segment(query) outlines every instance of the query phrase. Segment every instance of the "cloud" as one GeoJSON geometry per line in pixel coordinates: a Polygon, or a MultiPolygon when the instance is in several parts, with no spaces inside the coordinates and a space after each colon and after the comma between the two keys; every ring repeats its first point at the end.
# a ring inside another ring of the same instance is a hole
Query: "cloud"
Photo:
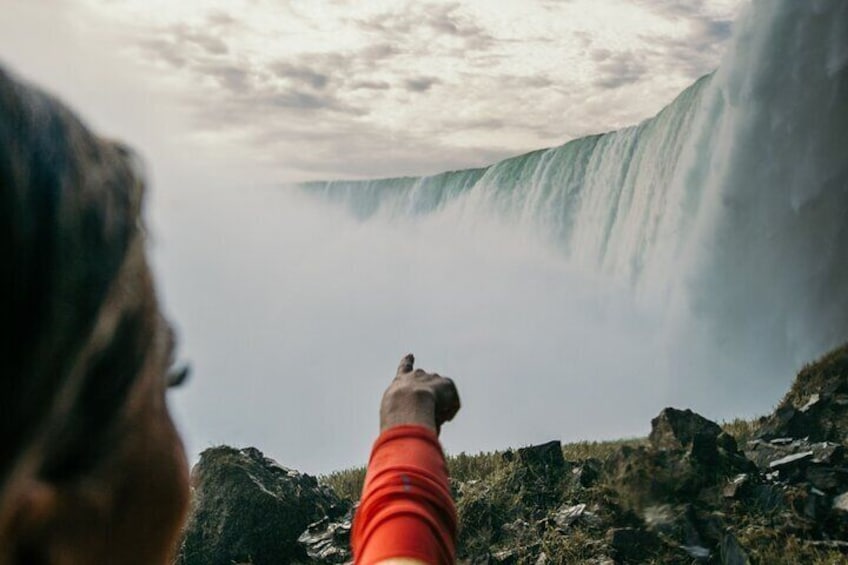
{"type": "Polygon", "coordinates": [[[440,82],[438,78],[432,77],[418,77],[404,80],[406,89],[412,92],[427,92],[431,87],[440,82]]]}
{"type": "Polygon", "coordinates": [[[303,82],[315,89],[324,89],[329,81],[329,74],[317,71],[312,68],[283,61],[270,66],[270,70],[280,78],[288,79],[292,79],[303,82]]]}
{"type": "Polygon", "coordinates": [[[151,57],[156,61],[161,61],[168,65],[178,69],[184,67],[187,62],[187,58],[180,53],[180,49],[170,40],[164,39],[144,39],[138,42],[138,46],[146,57],[151,57]]]}
{"type": "Polygon", "coordinates": [[[208,23],[212,26],[219,27],[232,27],[238,24],[239,20],[227,13],[223,12],[212,12],[207,18],[208,23]]]}
{"type": "Polygon", "coordinates": [[[676,26],[684,26],[688,32],[684,37],[672,37],[642,36],[643,41],[654,49],[654,58],[661,62],[656,72],[665,72],[674,71],[692,76],[701,76],[714,70],[724,46],[731,36],[733,27],[732,17],[736,14],[734,9],[729,12],[718,10],[708,4],[700,2],[686,2],[682,0],[636,0],[638,4],[659,15],[675,22],[676,26]]]}
{"type": "Polygon", "coordinates": [[[171,32],[177,44],[192,44],[201,48],[211,55],[226,55],[229,51],[229,47],[221,38],[214,34],[184,25],[178,25],[171,28],[171,32]]]}
{"type": "Polygon", "coordinates": [[[464,14],[460,3],[407,2],[402,8],[379,13],[366,18],[355,19],[358,26],[368,32],[375,32],[391,38],[396,42],[405,42],[411,38],[419,38],[423,31],[429,31],[432,36],[445,36],[460,39],[464,48],[476,50],[487,49],[496,39],[470,17],[464,14]]]}
{"type": "Polygon", "coordinates": [[[356,90],[364,89],[367,90],[387,90],[391,88],[391,86],[388,82],[382,81],[356,81],[350,84],[351,89],[356,90]]]}
{"type": "Polygon", "coordinates": [[[253,79],[249,70],[229,63],[218,64],[212,63],[202,63],[195,65],[193,70],[200,75],[212,78],[222,87],[233,95],[242,95],[247,94],[252,90],[253,84],[253,79]]]}
{"type": "Polygon", "coordinates": [[[595,79],[594,83],[597,87],[605,89],[613,89],[636,82],[649,72],[649,68],[639,54],[630,52],[618,52],[620,53],[603,54],[603,58],[599,60],[596,68],[599,76],[595,79]]]}
{"type": "MultiPolygon", "coordinates": [[[[198,23],[165,23],[155,30],[137,27],[136,50],[159,70],[164,66],[173,71],[162,75],[187,85],[180,94],[193,127],[206,140],[222,139],[283,172],[284,178],[323,175],[386,176],[389,170],[398,174],[433,173],[441,169],[484,164],[489,159],[561,143],[574,137],[631,125],[653,114],[696,78],[714,69],[731,28],[727,14],[692,3],[667,0],[634,0],[644,11],[673,21],[679,33],[669,34],[668,26],[635,30],[614,43],[595,27],[579,26],[573,10],[584,10],[574,2],[535,2],[520,9],[522,16],[506,27],[489,11],[472,2],[415,2],[400,0],[389,8],[375,4],[362,9],[327,0],[318,4],[287,9],[290,37],[279,35],[279,27],[235,11],[200,13],[198,23]],[[349,149],[372,142],[374,151],[349,149]],[[271,44],[255,40],[271,34],[276,38],[271,44]],[[309,159],[300,155],[307,146],[309,159]]],[[[250,3],[261,12],[271,3],[250,3]]]]}

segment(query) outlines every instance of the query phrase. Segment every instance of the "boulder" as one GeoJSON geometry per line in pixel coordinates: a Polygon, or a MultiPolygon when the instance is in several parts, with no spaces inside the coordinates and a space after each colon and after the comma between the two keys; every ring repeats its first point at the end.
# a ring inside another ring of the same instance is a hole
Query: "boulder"
{"type": "Polygon", "coordinates": [[[328,515],[340,515],[348,508],[329,488],[320,486],[315,478],[281,466],[254,448],[237,449],[230,447],[217,447],[205,450],[192,472],[193,501],[191,515],[185,529],[176,564],[181,565],[230,565],[234,563],[249,563],[253,565],[278,565],[283,563],[304,562],[308,559],[307,551],[297,540],[309,525],[328,515]]]}
{"type": "Polygon", "coordinates": [[[526,466],[539,468],[552,469],[560,469],[564,468],[566,463],[563,455],[561,441],[555,440],[543,444],[517,449],[518,460],[526,466]]]}
{"type": "Polygon", "coordinates": [[[678,449],[687,450],[691,449],[694,443],[707,439],[715,443],[716,438],[724,432],[720,426],[688,409],[682,410],[669,407],[662,410],[660,414],[651,421],[651,431],[649,437],[650,445],[656,449],[678,449]]]}
{"type": "Polygon", "coordinates": [[[606,461],[605,470],[613,487],[621,496],[621,501],[625,507],[638,510],[652,505],[693,501],[699,497],[704,489],[715,487],[718,495],[721,486],[728,478],[744,473],[756,472],[756,466],[739,452],[735,441],[716,424],[689,410],[682,411],[667,407],[653,420],[649,445],[636,447],[623,446],[606,461]]]}

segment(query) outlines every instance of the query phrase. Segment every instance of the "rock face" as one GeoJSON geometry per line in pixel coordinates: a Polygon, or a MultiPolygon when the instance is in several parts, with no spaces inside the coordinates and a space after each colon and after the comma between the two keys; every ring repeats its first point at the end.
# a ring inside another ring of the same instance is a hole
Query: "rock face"
{"type": "Polygon", "coordinates": [[[846,345],[832,352],[814,364],[809,365],[800,372],[789,392],[772,415],[761,420],[758,434],[761,439],[768,440],[779,438],[803,438],[815,442],[828,441],[838,443],[844,442],[848,436],[848,343],[846,345]]]}
{"type": "Polygon", "coordinates": [[[337,520],[333,520],[328,516],[308,526],[307,530],[300,535],[298,542],[302,544],[310,558],[319,563],[335,564],[352,562],[352,553],[350,547],[350,541],[353,516],[356,508],[352,507],[347,513],[337,520]]]}
{"type": "Polygon", "coordinates": [[[308,561],[307,550],[297,541],[309,525],[327,516],[340,517],[350,508],[327,488],[319,486],[316,478],[280,466],[255,448],[237,449],[229,447],[216,447],[203,452],[200,461],[192,471],[193,505],[191,517],[187,524],[177,560],[178,565],[231,565],[235,563],[258,565],[276,565],[308,561]]]}

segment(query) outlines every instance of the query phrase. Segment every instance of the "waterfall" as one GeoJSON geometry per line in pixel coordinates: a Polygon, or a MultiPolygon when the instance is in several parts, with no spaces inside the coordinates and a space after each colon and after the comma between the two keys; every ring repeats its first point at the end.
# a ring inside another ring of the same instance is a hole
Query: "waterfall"
{"type": "Polygon", "coordinates": [[[629,284],[638,296],[679,305],[709,331],[712,339],[744,349],[783,353],[795,364],[848,338],[848,99],[848,3],[838,0],[758,0],[749,5],[737,23],[734,39],[718,71],[697,81],[654,117],[634,127],[588,137],[501,161],[488,167],[415,178],[320,182],[301,185],[307,191],[345,206],[364,222],[373,217],[414,217],[454,210],[461,222],[472,225],[481,216],[493,216],[544,235],[573,267],[629,284]]]}

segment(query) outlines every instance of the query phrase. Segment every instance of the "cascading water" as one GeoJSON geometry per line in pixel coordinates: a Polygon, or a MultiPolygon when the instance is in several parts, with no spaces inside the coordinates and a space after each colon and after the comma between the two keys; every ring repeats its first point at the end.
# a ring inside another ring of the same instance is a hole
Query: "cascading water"
{"type": "MultiPolygon", "coordinates": [[[[785,378],[799,365],[848,338],[848,142],[848,4],[842,0],[754,0],[737,22],[734,41],[717,72],[696,82],[654,118],[627,129],[581,139],[499,162],[487,168],[445,173],[428,177],[302,184],[305,191],[344,205],[363,221],[447,215],[470,230],[482,217],[533,231],[555,245],[570,268],[630,286],[639,300],[664,311],[664,333],[672,344],[693,340],[709,342],[701,361],[723,373],[722,358],[746,358],[743,371],[725,373],[732,379],[785,378]]],[[[687,361],[682,357],[671,362],[684,372],[687,361]]]]}

